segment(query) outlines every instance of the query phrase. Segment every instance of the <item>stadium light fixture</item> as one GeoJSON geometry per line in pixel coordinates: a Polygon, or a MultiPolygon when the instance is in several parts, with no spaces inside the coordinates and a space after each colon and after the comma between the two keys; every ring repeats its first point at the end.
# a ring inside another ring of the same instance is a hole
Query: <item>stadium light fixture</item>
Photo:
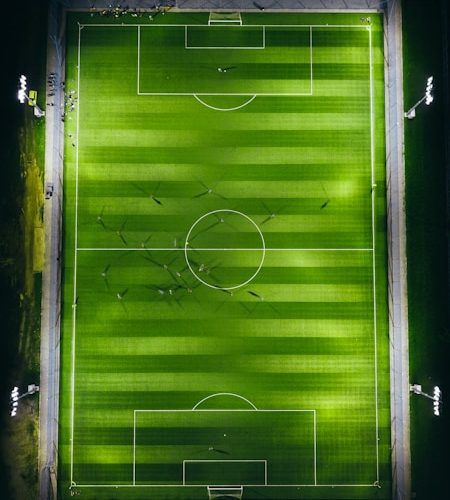
{"type": "Polygon", "coordinates": [[[41,117],[45,116],[45,112],[39,107],[35,101],[33,103],[27,93],[27,77],[22,74],[19,78],[19,88],[17,96],[20,103],[23,104],[26,102],[32,106],[34,110],[34,115],[37,117],[41,117]]]}
{"type": "Polygon", "coordinates": [[[442,403],[441,398],[441,391],[439,387],[435,385],[433,393],[433,403],[434,415],[439,416],[440,414],[440,407],[442,403]]]}
{"type": "Polygon", "coordinates": [[[18,94],[18,100],[23,104],[27,98],[27,93],[26,95],[27,87],[27,79],[25,75],[21,75],[19,79],[20,89],[19,87],[18,94]]]}
{"type": "Polygon", "coordinates": [[[410,386],[410,392],[413,392],[415,394],[421,395],[433,401],[433,412],[435,416],[440,416],[440,412],[442,404],[442,392],[438,386],[434,386],[433,395],[430,395],[422,391],[422,386],[418,384],[414,384],[410,386]]]}
{"type": "Polygon", "coordinates": [[[19,404],[19,400],[24,397],[35,393],[39,391],[39,386],[35,385],[36,384],[27,385],[29,386],[27,392],[20,395],[19,392],[19,388],[16,386],[12,389],[10,399],[10,416],[12,417],[16,416],[19,404]]]}
{"type": "Polygon", "coordinates": [[[11,407],[10,412],[10,416],[13,417],[17,414],[18,401],[19,397],[19,391],[17,386],[16,386],[12,389],[11,393],[10,402],[11,407]]]}
{"type": "Polygon", "coordinates": [[[424,100],[426,105],[430,105],[433,102],[434,98],[432,91],[434,86],[433,81],[433,76],[429,76],[427,80],[424,96],[412,107],[404,113],[404,116],[409,119],[413,119],[416,115],[416,109],[424,100]]]}

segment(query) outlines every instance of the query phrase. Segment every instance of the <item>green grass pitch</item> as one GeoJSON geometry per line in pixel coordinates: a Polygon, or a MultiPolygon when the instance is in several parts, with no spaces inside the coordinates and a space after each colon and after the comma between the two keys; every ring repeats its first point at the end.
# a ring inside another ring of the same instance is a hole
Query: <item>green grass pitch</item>
{"type": "Polygon", "coordinates": [[[77,13],[69,15],[66,90],[73,93],[74,110],[66,113],[63,315],[59,485],[61,499],[76,493],[88,499],[206,499],[206,485],[244,485],[244,498],[390,499],[390,442],[388,340],[387,332],[383,43],[382,18],[372,14],[369,26],[356,14],[242,14],[243,26],[208,26],[208,13],[168,13],[155,19],[124,17],[119,21],[77,13]]]}

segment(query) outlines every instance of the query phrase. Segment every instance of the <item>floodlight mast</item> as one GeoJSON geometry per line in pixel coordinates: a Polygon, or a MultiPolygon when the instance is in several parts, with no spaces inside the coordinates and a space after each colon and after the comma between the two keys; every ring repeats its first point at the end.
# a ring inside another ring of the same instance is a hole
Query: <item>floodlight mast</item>
{"type": "Polygon", "coordinates": [[[39,391],[39,386],[35,385],[36,384],[28,385],[28,391],[20,395],[19,392],[19,388],[16,386],[12,389],[10,397],[10,406],[11,404],[10,414],[11,418],[16,416],[19,404],[19,400],[26,396],[31,395],[39,391]]]}
{"type": "Polygon", "coordinates": [[[442,392],[438,386],[434,386],[433,395],[428,394],[422,391],[422,386],[418,384],[410,385],[410,392],[416,394],[421,395],[433,401],[433,412],[435,416],[440,416],[440,411],[442,404],[442,392]]]}
{"type": "Polygon", "coordinates": [[[433,87],[433,76],[429,76],[427,80],[425,92],[424,96],[412,107],[407,111],[404,114],[405,117],[411,120],[416,116],[416,109],[424,100],[426,105],[430,105],[433,101],[434,97],[432,93],[433,87]]]}
{"type": "Polygon", "coordinates": [[[25,100],[29,104],[33,106],[35,116],[40,117],[45,116],[45,112],[35,103],[31,103],[30,99],[27,93],[27,79],[25,75],[21,75],[19,79],[19,83],[20,85],[17,96],[20,103],[25,103],[25,100]]]}

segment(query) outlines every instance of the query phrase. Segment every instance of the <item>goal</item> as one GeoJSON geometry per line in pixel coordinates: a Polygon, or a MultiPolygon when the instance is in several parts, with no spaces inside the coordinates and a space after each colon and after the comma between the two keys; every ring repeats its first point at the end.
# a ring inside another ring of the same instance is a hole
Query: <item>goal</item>
{"type": "Polygon", "coordinates": [[[235,25],[242,25],[242,21],[241,17],[240,12],[232,12],[228,13],[222,12],[210,12],[209,20],[208,21],[208,25],[230,25],[228,24],[235,25]]]}
{"type": "Polygon", "coordinates": [[[224,500],[229,499],[233,499],[242,500],[243,490],[243,486],[208,486],[207,488],[208,492],[208,496],[209,500],[221,499],[224,500]]]}

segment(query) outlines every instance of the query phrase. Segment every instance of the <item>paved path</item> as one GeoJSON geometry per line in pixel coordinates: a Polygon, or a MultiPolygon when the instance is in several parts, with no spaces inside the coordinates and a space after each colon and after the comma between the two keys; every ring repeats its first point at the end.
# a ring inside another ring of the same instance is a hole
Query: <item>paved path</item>
{"type": "Polygon", "coordinates": [[[61,107],[64,102],[64,96],[58,84],[63,78],[62,44],[58,45],[59,28],[57,3],[52,1],[49,12],[49,36],[47,50],[47,74],[55,73],[56,77],[57,89],[54,97],[48,99],[48,103],[52,102],[55,106],[46,106],[45,183],[53,183],[53,195],[50,200],[45,200],[44,211],[45,239],[45,263],[43,272],[41,316],[40,397],[39,473],[40,499],[45,500],[56,498],[56,485],[58,450],[59,382],[60,359],[59,346],[60,339],[61,281],[60,262],[61,246],[63,166],[63,129],[61,125],[61,107]]]}
{"type": "Polygon", "coordinates": [[[386,100],[387,156],[388,233],[389,255],[388,263],[390,339],[391,391],[391,433],[393,496],[394,500],[409,500],[411,495],[410,419],[409,396],[409,359],[408,336],[407,271],[406,242],[405,197],[404,127],[402,53],[402,29],[401,6],[399,0],[390,0],[385,19],[385,49],[387,56],[385,67],[387,78],[386,100]]]}

